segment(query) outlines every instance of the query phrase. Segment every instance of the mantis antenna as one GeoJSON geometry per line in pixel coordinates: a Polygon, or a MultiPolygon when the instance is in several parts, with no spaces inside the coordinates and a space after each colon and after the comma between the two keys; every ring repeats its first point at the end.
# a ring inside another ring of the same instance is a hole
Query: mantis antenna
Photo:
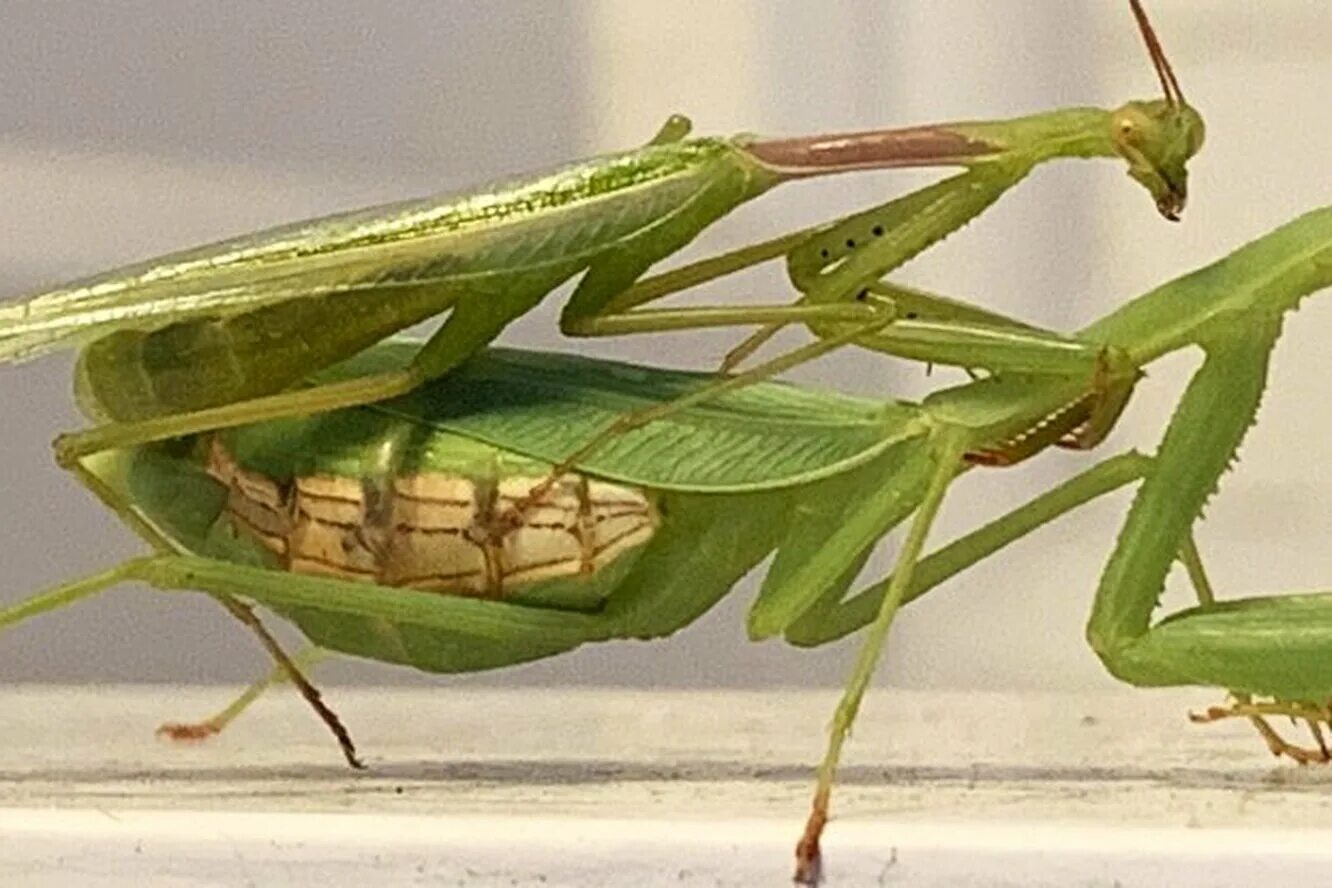
{"type": "Polygon", "coordinates": [[[1176,77],[1145,11],[1142,6],[1140,0],[1130,0],[1130,5],[1137,22],[1162,87],[1165,98],[1171,105],[1178,106],[1185,101],[1176,77]]]}

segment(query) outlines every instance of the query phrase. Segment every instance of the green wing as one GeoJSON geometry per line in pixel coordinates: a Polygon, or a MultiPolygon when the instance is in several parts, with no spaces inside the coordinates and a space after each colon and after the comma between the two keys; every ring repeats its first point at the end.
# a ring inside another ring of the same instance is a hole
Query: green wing
{"type": "MultiPolygon", "coordinates": [[[[800,484],[841,473],[926,432],[916,405],[866,400],[807,390],[783,383],[761,383],[724,395],[622,435],[581,463],[580,468],[613,480],[664,489],[722,492],[756,491],[800,484]]],[[[447,376],[407,396],[368,409],[475,439],[551,463],[567,457],[623,413],[670,401],[710,381],[712,377],[563,354],[491,349],[447,376]]],[[[328,376],[355,375],[399,366],[414,352],[415,344],[398,341],[383,344],[340,366],[328,376]]]]}
{"type": "MultiPolygon", "coordinates": [[[[117,330],[150,330],[181,320],[230,316],[272,304],[351,291],[365,291],[368,298],[392,298],[395,288],[447,284],[484,291],[534,281],[546,289],[589,265],[593,259],[620,244],[647,236],[666,222],[697,214],[694,233],[714,218],[695,206],[700,195],[716,193],[717,173],[744,174],[727,142],[699,140],[590,159],[545,174],[459,196],[434,197],[370,208],[289,225],[169,255],[104,273],[0,309],[0,361],[21,359],[63,347],[79,346],[117,330]]],[[[731,205],[749,194],[740,186],[731,205]]]]}

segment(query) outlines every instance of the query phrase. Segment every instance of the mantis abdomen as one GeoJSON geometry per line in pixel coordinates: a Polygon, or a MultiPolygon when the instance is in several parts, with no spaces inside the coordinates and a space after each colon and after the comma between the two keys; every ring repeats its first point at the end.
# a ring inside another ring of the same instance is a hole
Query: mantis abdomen
{"type": "Polygon", "coordinates": [[[270,477],[241,465],[221,441],[214,439],[206,455],[206,472],[228,491],[220,519],[239,537],[259,545],[292,572],[365,581],[443,593],[498,599],[515,598],[524,587],[547,580],[591,578],[619,559],[629,557],[652,538],[660,519],[652,499],[644,491],[574,474],[567,475],[523,512],[517,508],[545,476],[539,472],[502,473],[496,460],[491,473],[478,472],[475,462],[464,470],[403,473],[382,480],[323,473],[283,479],[270,477]]]}

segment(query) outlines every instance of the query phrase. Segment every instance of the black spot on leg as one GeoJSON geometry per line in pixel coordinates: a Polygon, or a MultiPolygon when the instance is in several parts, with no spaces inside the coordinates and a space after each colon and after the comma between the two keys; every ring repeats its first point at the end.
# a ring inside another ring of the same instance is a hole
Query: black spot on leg
{"type": "Polygon", "coordinates": [[[879,225],[875,225],[872,230],[873,237],[881,237],[885,232],[883,226],[879,225]]]}
{"type": "Polygon", "coordinates": [[[854,250],[856,247],[856,240],[849,238],[846,241],[846,248],[854,250]]]}

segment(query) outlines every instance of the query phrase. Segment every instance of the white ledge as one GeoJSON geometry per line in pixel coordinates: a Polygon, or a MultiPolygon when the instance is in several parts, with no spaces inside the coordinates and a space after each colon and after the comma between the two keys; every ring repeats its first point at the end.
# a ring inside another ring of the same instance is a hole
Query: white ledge
{"type": "MultiPolygon", "coordinates": [[[[784,885],[834,691],[686,692],[539,689],[493,690],[445,686],[435,690],[325,688],[326,698],[343,717],[371,768],[364,773],[348,770],[320,725],[289,690],[278,691],[213,742],[180,748],[152,738],[156,722],[203,715],[226,699],[226,690],[193,688],[9,688],[0,695],[0,885],[429,885],[784,885]]],[[[1332,860],[1332,800],[1332,772],[1277,763],[1244,723],[1190,726],[1183,711],[1217,701],[1202,690],[1075,695],[879,692],[869,699],[847,755],[826,844],[830,885],[1028,886],[1320,884],[1332,860]]]]}

